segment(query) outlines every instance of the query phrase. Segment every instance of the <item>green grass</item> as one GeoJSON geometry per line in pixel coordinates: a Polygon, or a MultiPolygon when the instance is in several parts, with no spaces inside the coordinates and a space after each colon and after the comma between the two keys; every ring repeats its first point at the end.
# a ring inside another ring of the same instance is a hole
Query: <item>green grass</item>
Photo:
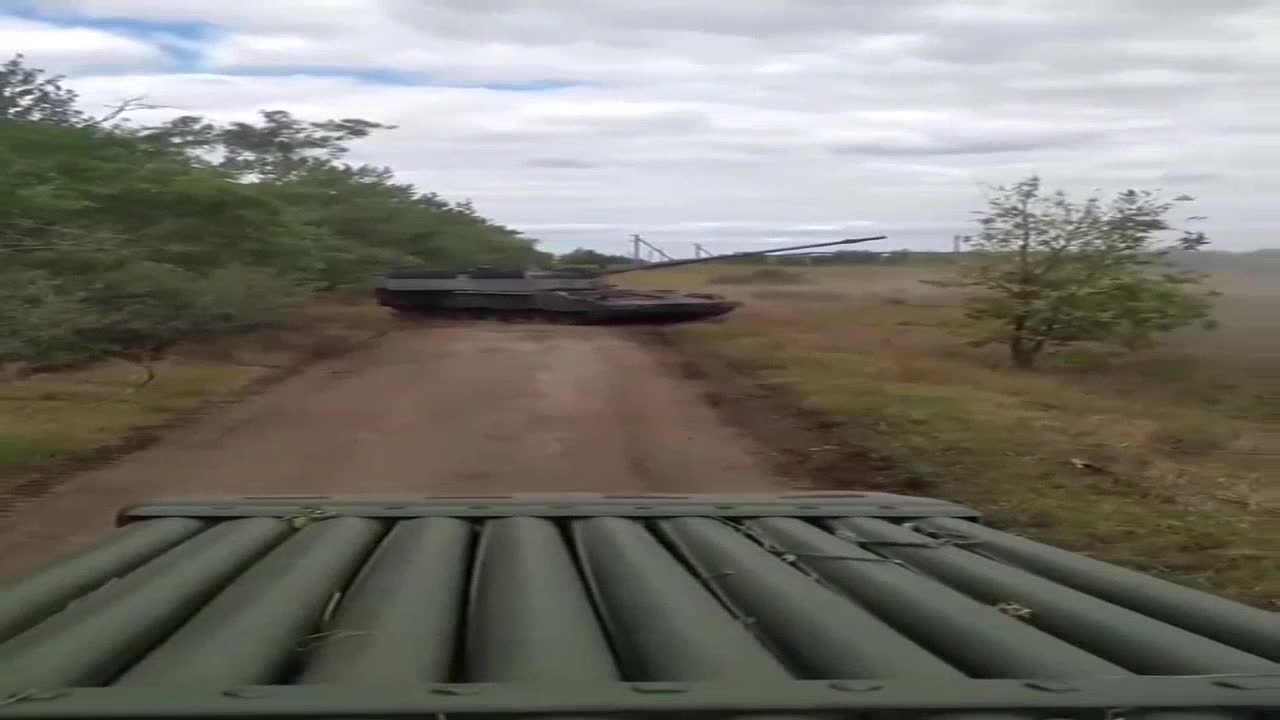
{"type": "Polygon", "coordinates": [[[144,372],[127,363],[108,363],[79,370],[38,375],[18,381],[0,382],[0,482],[16,482],[33,473],[45,471],[127,441],[140,432],[160,426],[232,396],[256,380],[301,361],[341,351],[389,327],[388,315],[368,306],[321,306],[306,314],[294,328],[207,346],[186,347],[159,368],[154,382],[139,387],[144,372]]]}
{"type": "Polygon", "coordinates": [[[138,387],[139,369],[126,365],[108,364],[84,370],[37,376],[23,381],[0,384],[0,478],[12,478],[72,460],[127,439],[135,431],[159,425],[220,398],[225,397],[267,372],[266,368],[207,362],[173,363],[161,368],[157,379],[146,387],[138,387]]]}
{"type": "MultiPolygon", "coordinates": [[[[976,506],[1001,527],[1273,608],[1280,594],[1280,479],[1275,472],[1280,454],[1276,409],[1280,380],[1272,352],[1280,346],[1280,320],[1268,317],[1265,290],[1252,300],[1239,291],[1223,309],[1221,330],[1213,334],[1184,333],[1165,349],[1125,357],[1078,351],[1054,357],[1035,373],[1009,370],[998,351],[970,349],[951,331],[962,323],[952,297],[918,283],[918,272],[875,268],[823,269],[813,274],[817,286],[840,295],[840,299],[757,298],[722,323],[683,326],[673,332],[678,341],[725,358],[799,403],[840,420],[849,442],[891,459],[904,475],[929,481],[928,493],[976,506]]],[[[664,280],[667,287],[703,287],[713,270],[703,268],[664,280]]]]}

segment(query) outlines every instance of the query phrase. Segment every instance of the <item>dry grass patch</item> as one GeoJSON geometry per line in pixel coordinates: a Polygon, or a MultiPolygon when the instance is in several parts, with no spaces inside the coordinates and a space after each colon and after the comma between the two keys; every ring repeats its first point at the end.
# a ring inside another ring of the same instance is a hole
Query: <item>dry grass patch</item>
{"type": "MultiPolygon", "coordinates": [[[[843,421],[850,442],[892,459],[905,474],[930,479],[933,494],[975,505],[1000,525],[1043,540],[1209,588],[1265,606],[1280,607],[1280,436],[1277,428],[1280,375],[1269,351],[1280,346],[1280,320],[1263,317],[1267,300],[1240,297],[1222,307],[1222,329],[1212,335],[1188,333],[1163,351],[1113,357],[1092,349],[1060,354],[1035,373],[1010,370],[1000,352],[970,348],[947,331],[962,320],[952,298],[921,285],[917,290],[890,277],[893,270],[853,268],[844,277],[827,269],[816,280],[824,288],[846,292],[839,302],[796,299],[754,301],[721,323],[683,326],[674,332],[678,340],[724,357],[802,403],[843,421]]],[[[695,287],[699,277],[691,272],[684,280],[695,287]]]]}
{"type": "Polygon", "coordinates": [[[57,468],[136,438],[139,434],[236,395],[254,383],[313,358],[339,353],[388,329],[394,321],[376,307],[339,304],[319,306],[308,311],[294,328],[210,345],[183,348],[159,366],[155,381],[140,387],[144,372],[129,363],[107,363],[79,370],[38,375],[0,383],[0,482],[13,483],[30,474],[57,468]]]}

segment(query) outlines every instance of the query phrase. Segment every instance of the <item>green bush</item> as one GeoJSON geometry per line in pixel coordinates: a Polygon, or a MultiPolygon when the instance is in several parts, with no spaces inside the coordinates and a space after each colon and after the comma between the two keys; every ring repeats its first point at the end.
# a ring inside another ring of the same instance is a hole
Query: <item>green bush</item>
{"type": "Polygon", "coordinates": [[[115,356],[150,364],[174,344],[282,325],[316,292],[367,287],[371,277],[390,267],[415,264],[539,266],[551,260],[533,241],[480,215],[469,202],[451,202],[396,181],[391,169],[342,163],[350,143],[391,127],[362,119],[304,120],[278,110],[262,111],[257,122],[216,123],[196,116],[180,117],[152,127],[93,118],[76,107],[76,94],[17,56],[0,67],[0,98],[18,99],[0,106],[0,297],[0,365],[35,369],[65,367],[115,356]]]}

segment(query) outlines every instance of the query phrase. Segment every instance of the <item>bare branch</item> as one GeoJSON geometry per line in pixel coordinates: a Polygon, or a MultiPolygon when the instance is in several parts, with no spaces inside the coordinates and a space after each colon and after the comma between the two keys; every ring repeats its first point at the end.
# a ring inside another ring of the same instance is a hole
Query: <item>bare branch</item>
{"type": "Polygon", "coordinates": [[[108,113],[89,120],[83,124],[88,127],[97,127],[113,121],[129,113],[141,110],[164,109],[177,109],[172,106],[155,104],[146,102],[146,95],[127,97],[112,105],[107,105],[108,113]]]}

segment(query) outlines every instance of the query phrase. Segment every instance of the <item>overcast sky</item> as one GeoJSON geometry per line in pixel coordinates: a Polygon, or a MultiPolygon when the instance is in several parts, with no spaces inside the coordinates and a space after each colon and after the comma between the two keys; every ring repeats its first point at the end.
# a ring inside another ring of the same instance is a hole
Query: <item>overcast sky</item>
{"type": "Polygon", "coordinates": [[[0,52],[24,51],[31,64],[67,74],[89,104],[141,93],[182,113],[249,119],[257,109],[281,108],[312,118],[359,116],[400,126],[359,144],[352,159],[393,166],[403,178],[453,199],[471,198],[481,211],[562,251],[578,245],[620,252],[635,231],[677,255],[690,255],[694,240],[717,250],[748,249],[779,241],[836,239],[854,234],[889,234],[882,247],[945,248],[954,233],[968,231],[984,185],[1006,183],[1038,171],[1048,183],[1079,191],[1141,186],[1194,195],[1218,248],[1243,249],[1280,245],[1272,235],[1280,219],[1280,1],[1256,0],[538,0],[0,0],[0,52]]]}

